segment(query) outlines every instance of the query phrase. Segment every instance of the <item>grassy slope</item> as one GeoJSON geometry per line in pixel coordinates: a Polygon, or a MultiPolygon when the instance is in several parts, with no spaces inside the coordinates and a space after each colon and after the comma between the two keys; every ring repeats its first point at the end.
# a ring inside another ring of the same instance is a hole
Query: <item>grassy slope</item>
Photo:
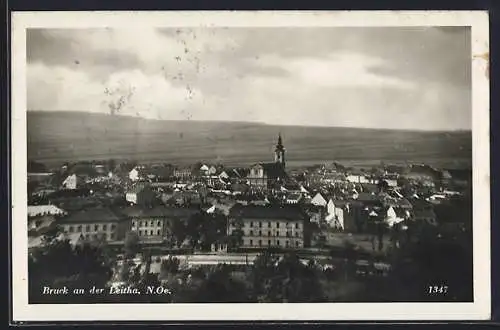
{"type": "Polygon", "coordinates": [[[461,161],[470,162],[472,145],[471,132],[433,132],[382,130],[347,128],[284,126],[277,126],[239,122],[158,121],[108,115],[70,112],[28,112],[28,157],[35,160],[50,162],[106,158],[148,160],[161,160],[180,163],[193,162],[198,160],[211,161],[218,159],[227,163],[248,163],[271,160],[273,148],[279,130],[283,134],[288,160],[297,163],[304,161],[358,160],[362,162],[377,160],[396,161],[401,160],[435,162],[461,161]]]}

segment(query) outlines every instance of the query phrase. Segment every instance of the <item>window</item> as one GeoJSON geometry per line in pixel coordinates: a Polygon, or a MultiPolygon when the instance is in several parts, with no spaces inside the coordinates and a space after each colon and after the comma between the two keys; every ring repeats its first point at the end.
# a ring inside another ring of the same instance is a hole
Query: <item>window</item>
{"type": "Polygon", "coordinates": [[[150,230],[150,235],[153,236],[154,235],[154,231],[152,230],[150,230]]]}
{"type": "Polygon", "coordinates": [[[250,222],[250,227],[253,227],[253,222],[250,222]]]}
{"type": "Polygon", "coordinates": [[[140,225],[141,227],[144,226],[144,222],[142,221],[140,221],[140,225]]]}
{"type": "Polygon", "coordinates": [[[142,230],[139,230],[139,234],[137,235],[142,236],[143,234],[142,230]]]}
{"type": "Polygon", "coordinates": [[[69,226],[69,232],[72,233],[73,233],[74,229],[73,226],[69,226]]]}
{"type": "Polygon", "coordinates": [[[262,236],[262,232],[263,231],[259,230],[259,236],[262,236]]]}
{"type": "Polygon", "coordinates": [[[253,245],[253,241],[251,240],[249,240],[249,245],[252,246],[253,245]]]}
{"type": "Polygon", "coordinates": [[[92,236],[94,240],[97,239],[97,234],[93,234],[92,236]]]}
{"type": "Polygon", "coordinates": [[[80,224],[77,228],[77,232],[82,232],[82,227],[80,224]]]}
{"type": "Polygon", "coordinates": [[[287,238],[288,236],[289,238],[290,234],[287,230],[286,235],[287,238]]]}
{"type": "Polygon", "coordinates": [[[268,226],[270,229],[271,226],[271,222],[268,222],[268,226]]]}
{"type": "Polygon", "coordinates": [[[94,231],[98,231],[99,229],[99,225],[95,224],[97,225],[94,225],[94,231]]]}
{"type": "Polygon", "coordinates": [[[268,231],[268,236],[271,236],[271,231],[268,231]]]}
{"type": "Polygon", "coordinates": [[[289,241],[287,239],[286,243],[286,247],[289,247],[289,241]]]}
{"type": "Polygon", "coordinates": [[[161,231],[159,228],[157,231],[157,235],[161,235],[161,231]]]}
{"type": "Polygon", "coordinates": [[[259,240],[258,244],[260,245],[258,246],[262,246],[262,240],[259,240]]]}
{"type": "Polygon", "coordinates": [[[253,236],[253,231],[251,230],[250,229],[249,236],[253,236]]]}
{"type": "Polygon", "coordinates": [[[280,223],[278,222],[277,221],[276,227],[279,228],[280,227],[280,223]]]}
{"type": "Polygon", "coordinates": [[[161,222],[159,219],[157,222],[157,226],[161,226],[161,222]]]}
{"type": "Polygon", "coordinates": [[[108,225],[104,224],[103,223],[102,228],[105,232],[107,230],[107,226],[108,225]]]}
{"type": "Polygon", "coordinates": [[[106,240],[107,240],[107,234],[105,233],[103,233],[103,239],[106,240]]]}
{"type": "Polygon", "coordinates": [[[271,246],[271,240],[268,240],[268,246],[271,246]]]}
{"type": "Polygon", "coordinates": [[[297,248],[298,246],[299,248],[299,242],[297,240],[295,244],[297,248]]]}
{"type": "Polygon", "coordinates": [[[135,220],[133,221],[132,222],[132,226],[135,227],[137,225],[135,220]]]}
{"type": "Polygon", "coordinates": [[[299,228],[299,224],[297,222],[295,225],[296,230],[297,229],[299,228]]]}
{"type": "Polygon", "coordinates": [[[90,230],[90,225],[86,225],[86,231],[89,232],[90,230]]]}
{"type": "Polygon", "coordinates": [[[299,237],[299,232],[295,232],[295,236],[298,237],[299,237]]]}
{"type": "Polygon", "coordinates": [[[259,222],[259,227],[262,228],[262,222],[259,222]]]}
{"type": "Polygon", "coordinates": [[[110,234],[110,239],[113,240],[115,239],[115,234],[113,233],[110,234]]]}
{"type": "Polygon", "coordinates": [[[154,222],[152,219],[150,222],[150,226],[154,226],[154,222]]]}
{"type": "Polygon", "coordinates": [[[277,245],[280,246],[280,242],[281,241],[277,240],[277,245]]]}

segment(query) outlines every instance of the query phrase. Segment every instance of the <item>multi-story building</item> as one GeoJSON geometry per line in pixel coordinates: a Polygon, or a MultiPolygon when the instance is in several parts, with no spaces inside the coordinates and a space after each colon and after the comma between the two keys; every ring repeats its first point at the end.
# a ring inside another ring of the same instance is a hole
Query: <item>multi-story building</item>
{"type": "Polygon", "coordinates": [[[145,243],[162,242],[167,237],[168,237],[174,221],[187,221],[192,216],[200,212],[198,209],[185,208],[162,206],[149,207],[132,206],[121,210],[122,214],[129,220],[130,230],[134,231],[138,234],[140,241],[145,243]]]}
{"type": "Polygon", "coordinates": [[[228,236],[236,235],[236,231],[241,230],[243,235],[240,247],[247,248],[291,248],[295,249],[304,247],[304,226],[307,220],[307,217],[298,206],[271,206],[241,205],[237,204],[230,210],[228,220],[228,236]]]}
{"type": "Polygon", "coordinates": [[[57,223],[67,234],[81,233],[85,239],[89,240],[98,239],[103,239],[107,241],[116,241],[123,240],[126,230],[127,225],[125,219],[118,213],[109,208],[101,207],[97,207],[68,213],[68,215],[57,219],[57,223]]]}

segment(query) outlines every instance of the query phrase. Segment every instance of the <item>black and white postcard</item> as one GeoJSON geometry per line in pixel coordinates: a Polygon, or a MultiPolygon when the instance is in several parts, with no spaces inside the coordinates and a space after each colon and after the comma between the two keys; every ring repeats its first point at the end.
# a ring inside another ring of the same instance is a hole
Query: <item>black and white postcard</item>
{"type": "Polygon", "coordinates": [[[484,12],[299,12],[13,12],[12,17],[12,216],[13,316],[15,321],[270,320],[487,320],[490,316],[489,63],[488,13],[484,12]]]}

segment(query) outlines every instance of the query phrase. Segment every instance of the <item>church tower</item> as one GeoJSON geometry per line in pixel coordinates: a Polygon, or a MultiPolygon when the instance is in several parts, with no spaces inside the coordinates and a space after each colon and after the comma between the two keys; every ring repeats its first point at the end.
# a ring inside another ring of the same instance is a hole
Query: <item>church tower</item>
{"type": "Polygon", "coordinates": [[[280,163],[283,167],[284,169],[285,165],[285,149],[282,143],[282,140],[281,133],[279,133],[278,140],[274,153],[275,153],[275,161],[276,163],[280,163]]]}

